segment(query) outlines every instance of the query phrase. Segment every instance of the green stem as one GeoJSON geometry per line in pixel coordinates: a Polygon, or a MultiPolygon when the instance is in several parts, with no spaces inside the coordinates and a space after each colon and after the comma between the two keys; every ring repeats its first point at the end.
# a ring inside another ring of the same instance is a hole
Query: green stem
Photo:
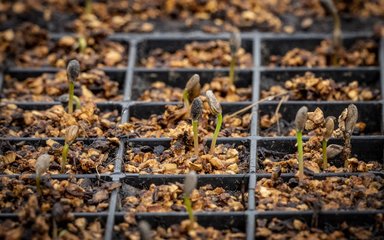
{"type": "Polygon", "coordinates": [[[235,81],[235,70],[236,60],[236,56],[234,55],[233,54],[231,59],[230,66],[230,72],[229,74],[230,84],[233,85],[235,81]]]}
{"type": "Polygon", "coordinates": [[[92,12],[92,0],[86,0],[85,9],[85,13],[87,14],[91,14],[92,12]]]}
{"type": "Polygon", "coordinates": [[[210,153],[213,154],[215,149],[216,143],[218,136],[219,133],[221,128],[222,123],[223,119],[222,121],[222,115],[220,112],[217,117],[217,122],[216,127],[212,140],[210,149],[210,153]]]}
{"type": "Polygon", "coordinates": [[[184,106],[187,108],[185,109],[189,109],[189,104],[190,106],[189,99],[189,95],[187,90],[184,90],[183,92],[183,96],[184,106]]]}
{"type": "Polygon", "coordinates": [[[194,221],[195,221],[192,208],[192,204],[190,199],[189,196],[184,196],[184,204],[186,208],[187,213],[188,213],[191,224],[190,226],[193,226],[194,225],[194,221]]]}
{"type": "Polygon", "coordinates": [[[193,132],[194,145],[194,149],[196,157],[199,155],[199,151],[198,138],[198,120],[192,120],[193,132]]]}
{"type": "Polygon", "coordinates": [[[297,131],[297,135],[296,133],[297,139],[298,154],[299,170],[299,181],[302,181],[304,177],[304,173],[303,158],[303,144],[302,135],[302,131],[297,131]]]}
{"type": "Polygon", "coordinates": [[[327,158],[327,150],[326,152],[327,146],[327,142],[324,138],[322,142],[323,160],[323,170],[325,170],[326,169],[328,165],[327,158]]]}
{"type": "Polygon", "coordinates": [[[71,114],[73,113],[73,106],[74,90],[74,83],[70,81],[69,84],[69,94],[68,109],[68,113],[71,114]]]}
{"type": "Polygon", "coordinates": [[[61,169],[61,173],[65,173],[65,167],[67,163],[67,157],[69,149],[69,146],[66,142],[63,148],[62,155],[61,169]]]}
{"type": "Polygon", "coordinates": [[[39,174],[37,174],[36,177],[36,185],[38,194],[41,196],[42,194],[40,180],[41,182],[41,178],[39,174]]]}
{"type": "Polygon", "coordinates": [[[79,98],[75,95],[73,95],[73,99],[75,103],[76,107],[75,109],[80,109],[81,107],[81,103],[79,98]]]}
{"type": "Polygon", "coordinates": [[[79,48],[79,52],[82,54],[84,54],[87,47],[87,42],[85,38],[86,37],[80,36],[78,40],[79,48]]]}

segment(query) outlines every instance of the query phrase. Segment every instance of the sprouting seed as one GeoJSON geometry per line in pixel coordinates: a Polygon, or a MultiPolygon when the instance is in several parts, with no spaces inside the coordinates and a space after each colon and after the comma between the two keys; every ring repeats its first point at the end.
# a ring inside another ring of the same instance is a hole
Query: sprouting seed
{"type": "Polygon", "coordinates": [[[67,163],[67,158],[70,144],[74,143],[73,142],[77,137],[79,133],[79,127],[75,125],[72,125],[65,130],[65,141],[64,146],[62,152],[61,170],[61,174],[65,172],[65,167],[67,163]]]}
{"type": "Polygon", "coordinates": [[[195,172],[193,170],[186,175],[184,182],[184,203],[189,216],[190,222],[190,230],[194,225],[194,218],[191,200],[190,197],[191,194],[196,187],[197,185],[197,177],[195,172]]]}
{"type": "Polygon", "coordinates": [[[343,146],[335,144],[331,144],[327,147],[326,151],[327,157],[328,159],[332,159],[334,158],[342,152],[343,148],[343,146]]]}
{"type": "Polygon", "coordinates": [[[69,84],[69,92],[68,109],[68,113],[71,114],[73,113],[73,109],[74,93],[74,85],[80,73],[80,65],[78,61],[76,60],[72,60],[68,63],[67,70],[67,76],[69,84]]]}
{"type": "Polygon", "coordinates": [[[50,163],[51,159],[51,155],[47,154],[41,154],[43,155],[39,156],[37,160],[35,165],[36,177],[36,184],[38,193],[41,195],[42,191],[41,190],[41,184],[40,186],[41,179],[41,175],[45,173],[49,168],[50,163]]]}
{"type": "Polygon", "coordinates": [[[210,149],[210,153],[213,154],[215,149],[216,143],[222,124],[223,119],[222,116],[222,109],[220,104],[216,98],[214,94],[211,90],[209,90],[206,92],[206,96],[212,113],[217,116],[216,126],[214,134],[212,138],[211,146],[210,149]]]}
{"type": "Polygon", "coordinates": [[[303,153],[303,148],[302,131],[304,130],[307,119],[308,108],[304,106],[298,110],[295,120],[296,130],[297,143],[298,151],[299,173],[299,180],[302,181],[304,177],[304,172],[303,153]]]}
{"type": "Polygon", "coordinates": [[[198,135],[198,126],[199,120],[202,114],[203,110],[203,104],[202,100],[198,97],[199,98],[196,98],[192,101],[191,110],[192,123],[193,131],[194,147],[195,155],[198,156],[199,154],[198,135]]]}
{"type": "Polygon", "coordinates": [[[327,117],[325,120],[325,130],[322,142],[323,165],[323,169],[326,169],[328,165],[327,156],[327,143],[328,141],[331,137],[334,130],[334,117],[327,117]]]}
{"type": "Polygon", "coordinates": [[[357,122],[358,116],[358,111],[357,107],[353,104],[350,104],[347,109],[347,114],[345,122],[345,129],[348,134],[352,135],[354,129],[357,122]]]}
{"type": "Polygon", "coordinates": [[[183,98],[184,104],[188,109],[190,102],[191,102],[200,95],[201,88],[200,81],[200,77],[198,74],[194,74],[188,81],[185,88],[183,92],[183,98]]]}

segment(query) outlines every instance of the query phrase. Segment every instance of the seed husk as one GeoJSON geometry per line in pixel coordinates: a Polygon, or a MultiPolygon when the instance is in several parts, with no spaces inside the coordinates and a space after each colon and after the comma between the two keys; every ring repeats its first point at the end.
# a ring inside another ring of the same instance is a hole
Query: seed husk
{"type": "Polygon", "coordinates": [[[296,115],[295,122],[296,129],[299,131],[303,131],[304,129],[307,118],[308,109],[305,105],[298,110],[298,111],[296,115]]]}
{"type": "Polygon", "coordinates": [[[80,73],[80,65],[78,61],[74,59],[69,62],[67,68],[67,76],[69,81],[71,82],[75,82],[78,77],[80,73]]]}
{"type": "Polygon", "coordinates": [[[197,120],[201,117],[203,110],[203,103],[201,99],[200,98],[196,98],[192,101],[191,110],[191,114],[192,120],[196,121],[197,120]]]}
{"type": "Polygon", "coordinates": [[[208,103],[210,107],[211,111],[214,115],[217,115],[222,113],[222,109],[220,104],[214,94],[211,90],[207,90],[209,91],[206,91],[206,96],[208,100],[208,103]]]}

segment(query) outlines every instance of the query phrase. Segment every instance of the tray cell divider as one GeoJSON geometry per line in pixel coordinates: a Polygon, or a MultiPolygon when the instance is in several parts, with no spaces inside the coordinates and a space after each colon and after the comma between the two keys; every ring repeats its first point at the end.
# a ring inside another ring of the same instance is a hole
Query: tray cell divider
{"type": "Polygon", "coordinates": [[[133,40],[131,40],[129,45],[130,47],[129,52],[128,65],[126,71],[126,75],[124,87],[124,101],[130,101],[131,99],[132,90],[132,86],[134,74],[134,68],[136,60],[137,50],[137,41],[133,40]]]}

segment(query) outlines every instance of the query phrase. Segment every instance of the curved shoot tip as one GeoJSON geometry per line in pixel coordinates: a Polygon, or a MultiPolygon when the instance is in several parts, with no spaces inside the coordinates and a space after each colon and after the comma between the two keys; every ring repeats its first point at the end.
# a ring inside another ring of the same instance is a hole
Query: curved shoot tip
{"type": "Polygon", "coordinates": [[[208,100],[208,102],[210,109],[213,114],[217,115],[222,113],[222,109],[220,104],[214,94],[211,90],[207,90],[209,91],[206,91],[206,96],[208,100]]]}
{"type": "Polygon", "coordinates": [[[37,175],[41,175],[49,169],[50,162],[51,158],[51,155],[47,154],[41,154],[37,159],[35,166],[36,173],[37,175]]]}
{"type": "Polygon", "coordinates": [[[332,14],[337,14],[337,12],[338,12],[336,7],[333,1],[334,0],[320,0],[321,5],[327,10],[325,11],[329,11],[332,14]]]}
{"type": "Polygon", "coordinates": [[[80,73],[80,66],[79,62],[75,59],[74,59],[70,61],[67,66],[67,76],[69,81],[71,82],[75,82],[78,77],[80,73]]]}
{"type": "Polygon", "coordinates": [[[191,110],[191,114],[192,120],[196,121],[197,120],[201,117],[203,110],[203,104],[202,100],[198,97],[192,101],[191,110]]]}
{"type": "Polygon", "coordinates": [[[334,158],[342,152],[343,148],[343,146],[335,144],[330,144],[326,149],[326,155],[328,159],[332,159],[334,158]]]}
{"type": "Polygon", "coordinates": [[[200,81],[200,77],[198,74],[194,74],[188,81],[185,88],[185,91],[188,95],[188,99],[190,102],[194,99],[200,95],[201,88],[200,81]]]}
{"type": "Polygon", "coordinates": [[[298,111],[296,115],[295,122],[296,130],[299,131],[303,131],[305,126],[306,120],[307,122],[307,117],[308,109],[305,105],[298,110],[298,111]]]}
{"type": "Polygon", "coordinates": [[[334,123],[335,117],[331,116],[330,116],[325,119],[325,129],[324,138],[327,142],[330,139],[333,133],[334,129],[334,123]]]}
{"type": "Polygon", "coordinates": [[[195,171],[190,171],[186,176],[184,182],[184,192],[185,196],[190,196],[190,195],[196,187],[197,185],[197,176],[195,171]]]}
{"type": "Polygon", "coordinates": [[[345,122],[345,129],[347,133],[352,133],[357,122],[358,116],[358,111],[357,107],[353,104],[350,104],[347,109],[347,114],[345,122]]]}
{"type": "Polygon", "coordinates": [[[238,29],[236,29],[230,33],[230,40],[229,40],[231,52],[233,55],[236,54],[236,53],[241,46],[241,38],[240,33],[238,29]]]}
{"type": "Polygon", "coordinates": [[[76,139],[79,133],[79,127],[76,125],[72,125],[68,127],[65,131],[65,143],[70,144],[76,139]]]}

